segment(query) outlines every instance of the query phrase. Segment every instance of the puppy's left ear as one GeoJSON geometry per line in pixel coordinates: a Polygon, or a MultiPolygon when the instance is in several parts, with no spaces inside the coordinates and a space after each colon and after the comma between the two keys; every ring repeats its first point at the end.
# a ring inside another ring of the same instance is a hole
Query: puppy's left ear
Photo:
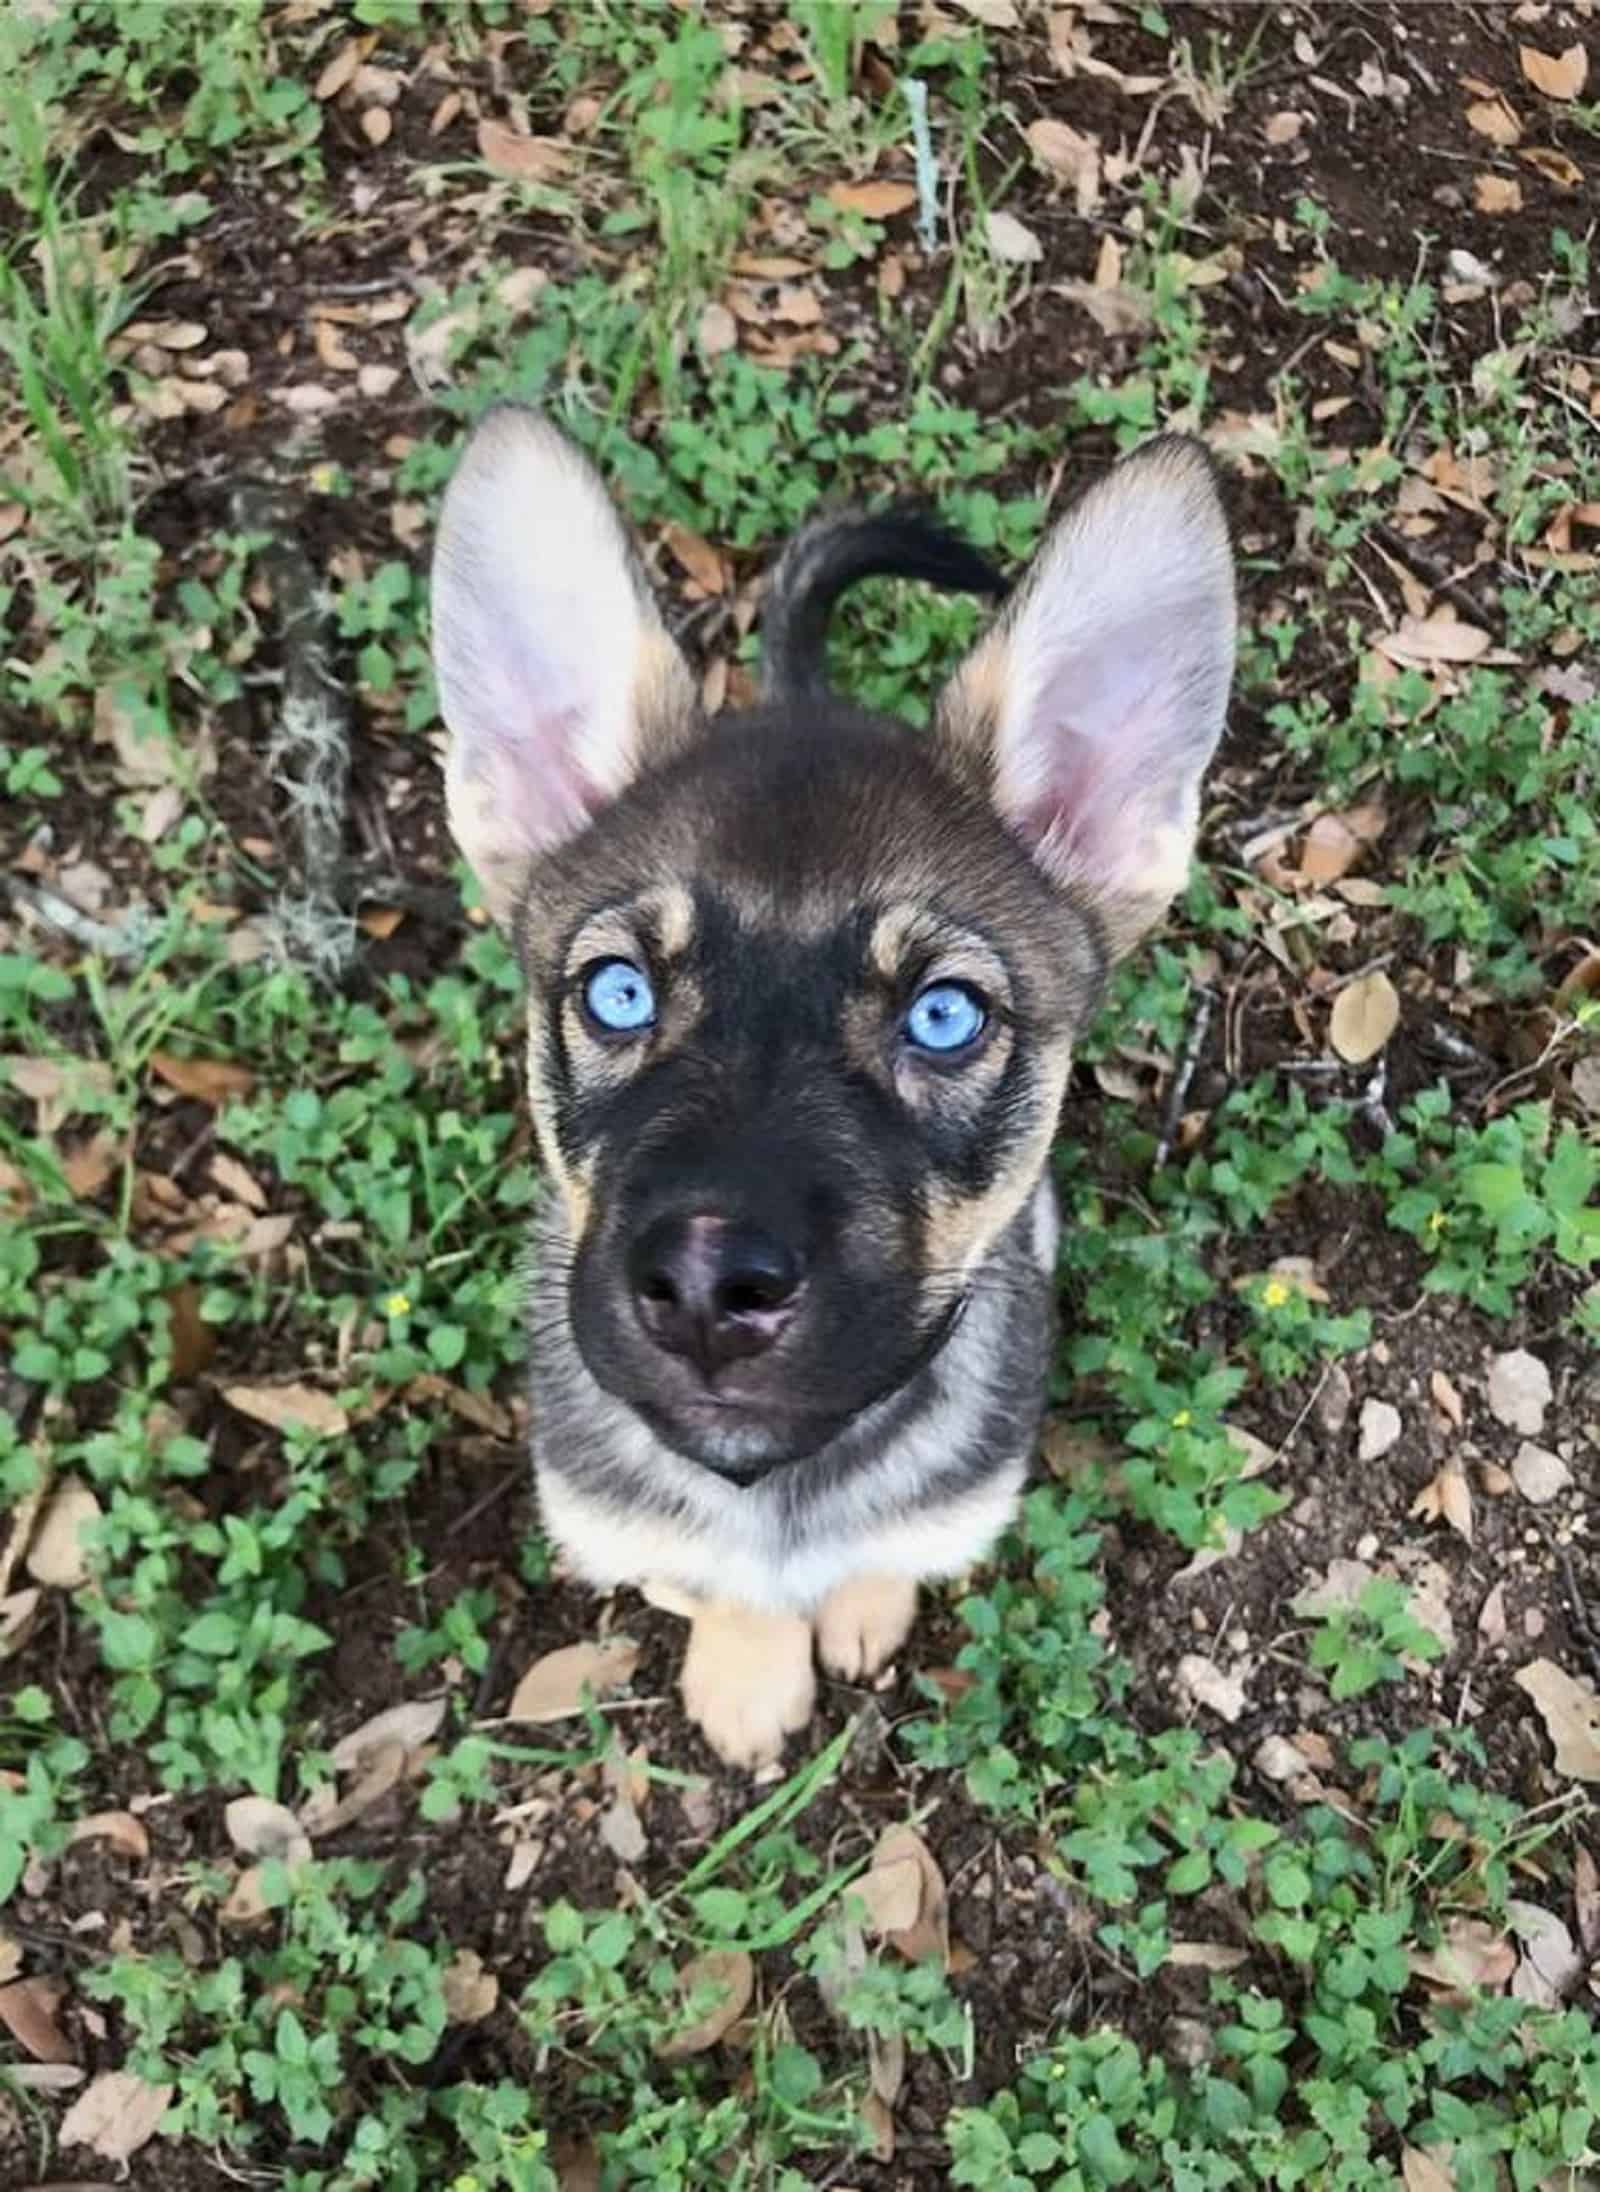
{"type": "Polygon", "coordinates": [[[661,621],[623,525],[588,461],[540,416],[524,408],[503,404],[488,412],[471,437],[444,496],[432,569],[433,651],[442,709],[450,734],[445,781],[452,829],[497,920],[509,918],[534,859],[584,828],[641,770],[666,760],[693,737],[699,718],[694,680],[661,621]]]}
{"type": "Polygon", "coordinates": [[[1209,459],[1196,442],[1168,436],[1129,456],[1079,499],[1059,522],[1005,613],[955,676],[942,699],[935,733],[951,764],[980,782],[1010,830],[1026,844],[1049,876],[1093,908],[1114,954],[1123,953],[1156,921],[1185,880],[1197,826],[1201,777],[1222,733],[1234,660],[1236,616],[1230,542],[1209,459]]]}

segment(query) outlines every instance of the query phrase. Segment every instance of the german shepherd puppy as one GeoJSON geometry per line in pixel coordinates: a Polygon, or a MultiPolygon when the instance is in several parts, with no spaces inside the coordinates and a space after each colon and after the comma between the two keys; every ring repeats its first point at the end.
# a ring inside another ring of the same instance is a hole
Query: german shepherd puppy
{"type": "Polygon", "coordinates": [[[779,562],[767,604],[765,693],[759,707],[708,720],[619,519],[590,465],[540,416],[506,405],[482,419],[446,492],[433,566],[433,620],[452,830],[528,979],[530,1108],[551,1190],[536,1227],[531,1330],[535,1460],[545,1524],[575,1570],[600,1588],[641,1583],[691,1615],[682,1695],[721,1758],[748,1767],[772,1760],[815,1703],[814,1659],[850,1681],[873,1675],[907,1637],[919,1579],[955,1575],[984,1554],[1012,1514],[1037,1436],[1050,1349],[1057,1211],[1047,1169],[1075,1041],[1114,964],[1160,916],[1188,872],[1202,775],[1224,724],[1236,636],[1229,533],[1203,449],[1161,438],[1115,466],[1061,517],[1028,575],[944,693],[929,733],[857,709],[827,689],[822,654],[831,602],[855,577],[890,570],[960,587],[995,583],[974,552],[909,520],[844,518],[805,530],[779,562]]]}

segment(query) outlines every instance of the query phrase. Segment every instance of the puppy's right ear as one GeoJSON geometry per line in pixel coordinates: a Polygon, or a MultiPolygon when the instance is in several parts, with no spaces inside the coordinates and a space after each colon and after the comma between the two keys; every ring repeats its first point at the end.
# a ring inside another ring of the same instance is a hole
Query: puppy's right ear
{"type": "Polygon", "coordinates": [[[432,566],[433,655],[442,711],[450,734],[445,781],[452,830],[496,920],[509,919],[533,860],[586,826],[642,769],[668,758],[694,735],[697,693],[687,665],[662,624],[622,524],[589,463],[550,425],[525,408],[505,404],[490,411],[472,434],[444,497],[432,566]]]}

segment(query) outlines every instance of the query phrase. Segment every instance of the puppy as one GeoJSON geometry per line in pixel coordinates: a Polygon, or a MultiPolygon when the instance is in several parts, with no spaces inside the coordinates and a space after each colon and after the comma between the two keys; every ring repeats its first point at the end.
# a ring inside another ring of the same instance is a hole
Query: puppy
{"type": "Polygon", "coordinates": [[[533,412],[494,408],[471,436],[445,497],[433,566],[433,626],[452,831],[526,972],[529,1100],[548,1191],[535,1231],[531,1337],[535,1464],[545,1525],[574,1570],[598,1587],[649,1583],[691,1612],[682,1688],[687,1709],[723,1760],[749,1768],[770,1761],[813,1711],[815,1662],[851,1681],[872,1676],[907,1636],[919,1579],[954,1575],[982,1556],[1012,1515],[1037,1436],[1050,1355],[1057,1212],[1047,1169],[1076,1034],[1096,1008],[1114,964],[1162,914],[1189,868],[1203,771],[1223,729],[1236,638],[1231,546],[1208,459],[1197,443],[1160,438],[1113,467],[1057,523],[1027,576],[944,692],[929,732],[858,709],[828,690],[822,662],[828,610],[845,584],[873,570],[986,589],[992,574],[969,549],[908,520],[855,518],[809,527],[780,561],[766,609],[766,687],[760,706],[708,720],[618,517],[587,461],[533,412]]]}

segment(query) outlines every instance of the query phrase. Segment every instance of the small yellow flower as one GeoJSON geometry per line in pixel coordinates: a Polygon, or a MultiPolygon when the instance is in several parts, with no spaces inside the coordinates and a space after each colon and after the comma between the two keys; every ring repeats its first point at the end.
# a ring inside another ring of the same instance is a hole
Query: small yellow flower
{"type": "Polygon", "coordinates": [[[386,1314],[392,1318],[400,1318],[410,1314],[412,1306],[409,1296],[399,1290],[389,1295],[384,1305],[386,1314]]]}
{"type": "Polygon", "coordinates": [[[1437,1209],[1430,1213],[1427,1222],[1427,1228],[1430,1235],[1437,1235],[1445,1229],[1449,1222],[1448,1215],[1445,1211],[1437,1209]]]}
{"type": "Polygon", "coordinates": [[[1188,1427],[1192,1421],[1192,1415],[1190,1410],[1186,1408],[1179,1410],[1172,1419],[1172,1427],[1179,1429],[1188,1427]]]}
{"type": "Polygon", "coordinates": [[[1263,1305],[1268,1309],[1278,1309],[1285,1305],[1290,1298],[1290,1289],[1281,1279],[1270,1279],[1263,1289],[1262,1298],[1263,1305]]]}
{"type": "Polygon", "coordinates": [[[337,481],[337,469],[331,462],[323,462],[312,467],[309,477],[309,483],[314,493],[326,494],[332,491],[337,481]]]}

